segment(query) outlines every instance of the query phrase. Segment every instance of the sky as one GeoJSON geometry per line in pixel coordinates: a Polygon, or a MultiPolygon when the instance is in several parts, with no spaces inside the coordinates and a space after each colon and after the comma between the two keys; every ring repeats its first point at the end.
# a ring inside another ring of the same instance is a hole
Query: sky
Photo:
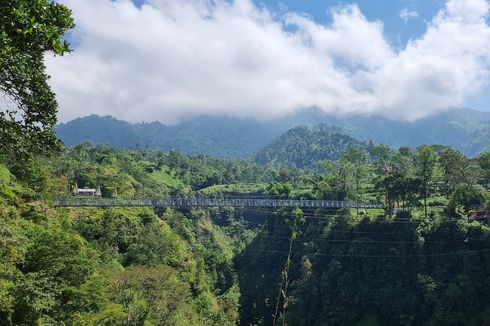
{"type": "Polygon", "coordinates": [[[270,119],[305,108],[314,107],[333,114],[379,114],[389,118],[411,121],[457,107],[467,107],[490,112],[490,37],[489,2],[482,0],[262,0],[57,0],[72,9],[77,27],[67,35],[74,51],[63,57],[46,54],[46,64],[51,84],[58,97],[60,122],[91,114],[110,115],[132,122],[157,120],[169,124],[204,114],[213,114],[270,119]]]}

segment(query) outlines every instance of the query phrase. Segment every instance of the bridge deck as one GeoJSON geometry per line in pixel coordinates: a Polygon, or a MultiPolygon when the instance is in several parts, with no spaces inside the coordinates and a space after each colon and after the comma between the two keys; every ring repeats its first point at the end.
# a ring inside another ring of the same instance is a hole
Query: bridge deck
{"type": "Polygon", "coordinates": [[[222,199],[214,198],[100,198],[88,197],[84,198],[76,197],[67,197],[65,198],[56,198],[53,204],[57,207],[154,207],[216,207],[220,206],[243,207],[274,207],[327,208],[380,208],[382,205],[370,203],[349,201],[308,200],[288,199],[277,199],[263,198],[259,199],[245,198],[226,198],[222,199]]]}

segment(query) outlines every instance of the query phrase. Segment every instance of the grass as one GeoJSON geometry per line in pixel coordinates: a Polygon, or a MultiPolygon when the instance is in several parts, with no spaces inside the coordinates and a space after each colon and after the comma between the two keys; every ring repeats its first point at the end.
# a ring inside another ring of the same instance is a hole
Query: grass
{"type": "Polygon", "coordinates": [[[171,188],[174,188],[179,189],[184,187],[182,181],[174,177],[167,167],[162,167],[161,170],[154,170],[150,175],[151,178],[155,181],[163,184],[171,188]]]}
{"type": "Polygon", "coordinates": [[[447,205],[448,201],[447,197],[446,196],[436,195],[437,196],[432,196],[427,198],[427,202],[428,206],[443,206],[447,205]]]}
{"type": "Polygon", "coordinates": [[[0,163],[0,183],[4,183],[6,184],[10,182],[10,174],[9,170],[2,165],[0,163]]]}
{"type": "Polygon", "coordinates": [[[293,190],[291,194],[294,198],[296,198],[309,197],[312,193],[313,188],[311,186],[309,187],[304,186],[306,187],[302,187],[294,189],[293,190]]]}
{"type": "Polygon", "coordinates": [[[210,195],[220,193],[255,193],[259,192],[264,189],[268,185],[265,183],[239,183],[235,184],[215,185],[199,190],[199,192],[205,195],[210,195]]]}

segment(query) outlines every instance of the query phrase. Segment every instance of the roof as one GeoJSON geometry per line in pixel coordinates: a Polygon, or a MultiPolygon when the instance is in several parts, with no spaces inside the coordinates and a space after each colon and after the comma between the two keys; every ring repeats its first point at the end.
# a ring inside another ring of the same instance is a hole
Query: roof
{"type": "Polygon", "coordinates": [[[96,189],[82,188],[77,190],[80,192],[96,192],[96,189]]]}
{"type": "Polygon", "coordinates": [[[482,219],[487,218],[487,212],[484,210],[474,210],[476,211],[471,211],[468,213],[468,217],[471,219],[482,219]]]}

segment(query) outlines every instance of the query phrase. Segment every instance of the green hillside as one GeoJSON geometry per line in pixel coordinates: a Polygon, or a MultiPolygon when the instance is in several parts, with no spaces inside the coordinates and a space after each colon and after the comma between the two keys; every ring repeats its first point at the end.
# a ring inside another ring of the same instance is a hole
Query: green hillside
{"type": "MultiPolygon", "coordinates": [[[[169,104],[183,116],[189,112],[224,112],[228,100],[232,104],[226,112],[235,112],[260,98],[237,105],[235,95],[216,102],[212,87],[243,89],[240,77],[253,82],[259,70],[264,82],[284,90],[293,85],[280,76],[307,76],[297,69],[323,52],[308,35],[317,24],[304,16],[292,23],[301,30],[291,31],[290,16],[277,20],[274,12],[248,1],[96,1],[8,0],[0,4],[0,326],[133,326],[386,325],[473,326],[490,325],[490,188],[489,113],[456,108],[414,121],[394,121],[385,116],[331,115],[317,109],[302,110],[267,121],[219,116],[202,116],[167,127],[158,122],[133,124],[110,117],[89,116],[56,126],[59,111],[66,115],[85,109],[100,112],[122,112],[139,120],[147,108],[169,114],[169,104]],[[137,89],[160,89],[153,77],[141,73],[142,64],[120,64],[111,51],[127,59],[150,54],[184,71],[152,69],[161,79],[163,70],[172,79],[154,98],[168,104],[161,106],[137,89]],[[300,58],[292,70],[261,69],[280,53],[284,53],[284,46],[300,46],[314,54],[300,58]],[[266,31],[264,39],[226,37],[237,31],[266,31]],[[83,50],[57,67],[51,61],[71,52],[70,41],[83,50]],[[178,37],[180,42],[154,40],[160,29],[178,37]],[[209,41],[209,52],[195,51],[197,41],[209,41]],[[216,75],[226,72],[236,77],[216,84],[216,75]],[[212,74],[191,68],[198,67],[202,55],[212,74]],[[197,26],[203,29],[203,40],[187,32],[197,26]],[[225,66],[217,67],[211,59],[218,51],[225,66]],[[73,63],[84,74],[66,75],[73,63]],[[104,9],[101,16],[90,13],[96,3],[104,9]],[[159,43],[147,52],[144,40],[159,43]],[[59,108],[53,86],[64,101],[59,108]],[[181,56],[193,65],[177,64],[181,56]],[[267,43],[266,54],[255,50],[267,43]],[[199,88],[199,92],[188,92],[190,84],[199,88]],[[219,23],[232,28],[222,33],[219,23]],[[50,81],[48,73],[61,74],[50,81]],[[161,45],[178,51],[167,53],[161,45]],[[127,33],[116,24],[132,29],[127,33]],[[225,199],[248,198],[245,202],[225,199]]],[[[441,31],[474,31],[476,26],[486,28],[487,2],[449,1],[428,26],[427,37],[409,41],[407,48],[393,51],[395,61],[409,67],[402,57],[422,49],[422,68],[428,66],[425,51],[441,31]]],[[[431,71],[413,66],[403,95],[424,96],[426,87],[432,89],[432,106],[455,86],[461,91],[454,98],[464,98],[469,88],[441,71],[460,60],[473,66],[457,77],[481,77],[473,71],[484,52],[469,53],[481,42],[460,42],[463,51],[446,51],[447,59],[431,71]]],[[[358,59],[343,61],[345,41],[331,58],[340,77],[354,72],[354,92],[344,93],[345,77],[335,93],[361,95],[363,89],[377,96],[387,80],[361,76],[391,71],[376,63],[356,69],[358,59]]],[[[367,35],[385,36],[383,23],[364,16],[356,4],[332,10],[333,27],[342,31],[353,20],[371,28],[367,35]]],[[[309,81],[299,83],[317,95],[333,93],[309,81]]],[[[397,109],[423,111],[425,101],[415,101],[397,109]]],[[[387,102],[399,103],[391,93],[387,102]]],[[[283,105],[299,105],[289,98],[283,105]]],[[[469,78],[473,87],[481,81],[469,78]]],[[[320,32],[321,39],[333,30],[320,32]]]]}
{"type": "Polygon", "coordinates": [[[169,172],[170,172],[168,168],[166,167],[161,167],[160,170],[153,170],[153,171],[150,175],[153,180],[157,182],[159,182],[171,188],[182,188],[183,186],[182,182],[178,179],[172,176],[169,172]]]}
{"type": "Polygon", "coordinates": [[[270,120],[262,121],[221,116],[205,116],[199,117],[168,126],[158,122],[132,124],[112,117],[91,116],[80,118],[58,125],[55,130],[59,138],[68,146],[79,144],[87,141],[124,148],[149,148],[165,150],[178,150],[191,154],[203,154],[228,158],[250,158],[287,130],[300,126],[317,127],[321,124],[339,128],[352,137],[364,141],[371,141],[395,147],[405,146],[416,147],[422,144],[440,144],[452,146],[471,156],[476,156],[490,146],[486,134],[490,125],[490,113],[466,109],[452,109],[411,122],[393,120],[383,116],[375,115],[371,116],[357,115],[336,116],[316,109],[299,110],[299,111],[270,120]]]}
{"type": "Polygon", "coordinates": [[[347,135],[337,128],[322,126],[311,128],[302,126],[291,129],[281,135],[259,152],[255,157],[255,161],[260,164],[268,164],[304,168],[314,168],[318,167],[318,162],[326,160],[336,160],[342,157],[350,149],[357,148],[369,150],[373,145],[353,138],[347,135]]]}
{"type": "Polygon", "coordinates": [[[199,156],[187,156],[177,152],[123,150],[86,144],[79,145],[51,158],[35,157],[20,171],[18,162],[0,166],[0,318],[1,325],[161,325],[170,323],[176,325],[266,325],[272,323],[282,279],[286,270],[290,281],[287,293],[279,298],[278,318],[294,325],[337,324],[447,324],[484,325],[489,322],[487,308],[489,280],[481,276],[490,273],[490,230],[487,224],[462,218],[469,210],[490,205],[487,193],[483,190],[490,165],[487,153],[474,162],[451,148],[424,146],[415,150],[405,148],[376,157],[392,167],[392,172],[386,176],[358,150],[352,149],[317,172],[199,156]],[[221,196],[347,200],[364,200],[385,204],[385,209],[362,210],[280,209],[218,207],[210,208],[52,208],[51,196],[69,196],[68,189],[74,181],[81,187],[116,188],[118,197],[221,196]],[[433,187],[442,181],[445,187],[433,187]],[[427,198],[427,216],[424,204],[427,198]]]}

